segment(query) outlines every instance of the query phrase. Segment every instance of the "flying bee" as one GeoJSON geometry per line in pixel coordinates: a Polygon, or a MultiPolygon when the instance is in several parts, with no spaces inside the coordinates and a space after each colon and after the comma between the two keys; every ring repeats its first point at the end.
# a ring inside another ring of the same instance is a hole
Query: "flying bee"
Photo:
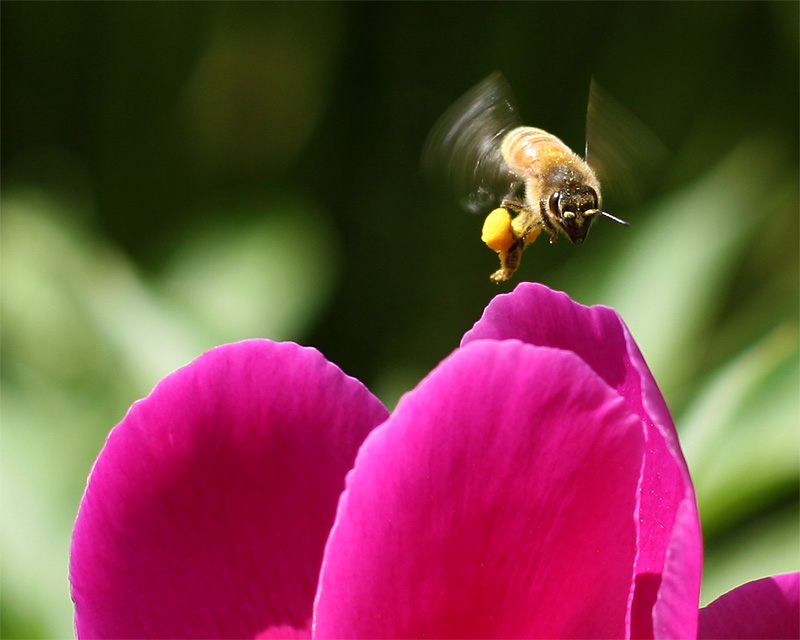
{"type": "Polygon", "coordinates": [[[587,159],[590,141],[592,150],[591,162],[583,159],[557,137],[541,129],[522,126],[509,87],[501,73],[495,72],[463,96],[443,115],[430,134],[423,157],[423,166],[428,174],[443,173],[457,192],[470,192],[463,204],[474,212],[494,207],[483,223],[482,240],[499,255],[501,266],[490,278],[496,282],[508,280],[519,267],[523,250],[545,230],[553,244],[561,232],[573,243],[582,243],[595,219],[605,217],[627,227],[625,221],[603,210],[601,188],[596,169],[601,168],[629,179],[636,164],[649,163],[664,153],[659,142],[644,128],[607,98],[593,80],[587,114],[587,159]],[[603,134],[624,137],[618,144],[605,141],[603,134]]]}
{"type": "Polygon", "coordinates": [[[601,209],[601,190],[599,181],[589,164],[558,138],[541,129],[530,127],[517,127],[504,134],[501,146],[502,159],[513,174],[523,181],[524,196],[520,197],[516,188],[501,201],[499,208],[491,212],[484,223],[482,240],[499,254],[501,266],[490,278],[496,282],[508,280],[518,268],[523,250],[536,239],[543,229],[549,233],[551,243],[555,242],[559,232],[563,232],[573,244],[584,240],[594,220],[599,214],[627,226],[626,222],[601,209]],[[512,220],[510,212],[517,214],[512,220]]]}

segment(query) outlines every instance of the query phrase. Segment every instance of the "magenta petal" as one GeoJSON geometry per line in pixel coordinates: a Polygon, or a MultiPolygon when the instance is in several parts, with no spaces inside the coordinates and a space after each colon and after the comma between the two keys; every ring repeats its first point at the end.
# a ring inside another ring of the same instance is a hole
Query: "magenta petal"
{"type": "MultiPolygon", "coordinates": [[[[702,541],[695,498],[692,494],[680,503],[674,522],[665,559],[659,589],[636,591],[635,598],[644,598],[649,594],[655,593],[657,598],[652,613],[653,638],[694,638],[697,632],[697,608],[699,581],[702,571],[702,541]]],[[[632,628],[632,637],[642,637],[639,633],[648,628],[647,623],[637,627],[635,619],[632,628]]],[[[637,573],[637,583],[646,574],[637,573]]],[[[644,613],[634,607],[634,615],[644,613]]],[[[641,566],[637,562],[637,570],[641,566]]]]}
{"type": "Polygon", "coordinates": [[[730,638],[775,639],[800,638],[800,573],[795,572],[765,578],[747,583],[725,594],[700,611],[699,630],[698,637],[702,639],[730,638]]]}
{"type": "Polygon", "coordinates": [[[615,311],[605,306],[587,307],[576,303],[565,293],[552,290],[542,284],[523,282],[516,287],[513,292],[496,296],[485,309],[481,318],[463,337],[462,346],[474,340],[485,339],[503,340],[508,339],[517,339],[532,345],[545,346],[574,352],[600,376],[611,387],[618,388],[626,382],[628,375],[626,360],[619,356],[627,351],[622,322],[615,311]]]}
{"type": "Polygon", "coordinates": [[[516,339],[533,345],[550,347],[574,352],[609,385],[619,392],[638,415],[649,416],[659,430],[672,455],[685,467],[672,420],[658,388],[633,338],[617,312],[610,308],[602,306],[589,307],[576,303],[565,293],[552,290],[541,284],[523,282],[512,293],[496,296],[486,308],[482,317],[462,338],[462,346],[478,339],[516,339]]]}
{"type": "Polygon", "coordinates": [[[315,637],[565,637],[624,637],[636,549],[634,513],[644,445],[642,423],[611,388],[572,353],[529,346],[516,341],[480,341],[456,351],[401,401],[392,417],[370,435],[360,452],[339,505],[337,519],[326,548],[315,612],[315,637]]]}
{"type": "Polygon", "coordinates": [[[630,410],[641,417],[646,427],[647,449],[640,487],[638,554],[636,562],[636,586],[630,614],[630,632],[632,637],[683,637],[694,636],[702,565],[702,544],[694,490],[671,417],[658,387],[628,329],[614,310],[603,306],[588,307],[575,303],[567,295],[534,283],[520,283],[512,293],[498,296],[488,305],[482,317],[464,337],[462,345],[478,339],[518,339],[530,344],[561,349],[575,353],[624,398],[630,410]]]}
{"type": "Polygon", "coordinates": [[[345,477],[366,434],[388,416],[384,408],[360,383],[344,374],[313,349],[261,340],[252,340],[216,348],[161,381],[148,397],[134,404],[122,422],[113,429],[92,470],[73,533],[70,570],[78,637],[137,637],[273,637],[270,627],[308,629],[322,554],[345,477]]]}

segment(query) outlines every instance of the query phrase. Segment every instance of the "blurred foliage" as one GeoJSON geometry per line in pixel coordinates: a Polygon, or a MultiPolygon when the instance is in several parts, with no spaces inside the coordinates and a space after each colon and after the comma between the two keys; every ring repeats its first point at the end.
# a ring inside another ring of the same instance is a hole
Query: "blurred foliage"
{"type": "Polygon", "coordinates": [[[419,178],[418,160],[428,129],[451,102],[495,68],[506,73],[527,122],[549,129],[580,149],[590,76],[666,141],[673,155],[644,200],[628,207],[609,199],[605,206],[632,222],[630,230],[600,222],[586,245],[533,246],[516,278],[542,281],[586,303],[614,305],[628,322],[674,413],[699,495],[707,548],[703,603],[745,580],[798,568],[799,399],[798,344],[798,4],[785,2],[657,3],[1,3],[2,10],[2,463],[1,634],[6,637],[66,637],[72,632],[66,568],[70,530],[88,471],[110,427],[165,374],[220,342],[260,336],[314,345],[350,374],[363,380],[390,405],[455,346],[492,296],[514,286],[489,283],[497,258],[479,242],[481,219],[464,214],[441,190],[419,178]]]}

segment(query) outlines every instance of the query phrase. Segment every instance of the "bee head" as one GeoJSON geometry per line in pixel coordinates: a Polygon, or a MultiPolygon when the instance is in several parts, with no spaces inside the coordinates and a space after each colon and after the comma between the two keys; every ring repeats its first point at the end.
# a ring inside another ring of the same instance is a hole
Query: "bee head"
{"type": "Polygon", "coordinates": [[[598,211],[598,198],[594,189],[585,185],[578,185],[564,187],[553,192],[550,198],[549,207],[552,214],[571,242],[579,243],[584,240],[598,211]]]}
{"type": "Polygon", "coordinates": [[[573,244],[581,243],[587,235],[592,223],[598,214],[611,219],[620,224],[628,226],[626,222],[599,209],[599,199],[597,193],[592,187],[585,185],[577,185],[564,187],[553,192],[549,200],[549,209],[558,224],[573,244]]]}

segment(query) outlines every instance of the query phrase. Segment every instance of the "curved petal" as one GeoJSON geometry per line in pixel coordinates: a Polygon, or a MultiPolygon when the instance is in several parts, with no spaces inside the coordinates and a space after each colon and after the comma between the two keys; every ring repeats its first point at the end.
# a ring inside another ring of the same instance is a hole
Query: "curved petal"
{"type": "Polygon", "coordinates": [[[795,572],[765,578],[747,583],[730,591],[700,610],[699,629],[698,637],[702,639],[724,638],[779,639],[800,638],[800,573],[795,572]]]}
{"type": "MultiPolygon", "coordinates": [[[[632,617],[638,615],[644,616],[647,612],[646,607],[636,608],[636,598],[646,603],[646,598],[655,593],[656,600],[648,620],[640,620],[640,627],[633,618],[632,637],[673,638],[677,639],[694,638],[697,632],[697,604],[699,597],[699,580],[702,573],[702,542],[696,502],[693,491],[690,486],[687,490],[688,497],[679,503],[671,533],[658,589],[636,588],[632,617]],[[652,628],[652,636],[643,634],[652,628]]],[[[638,573],[637,580],[644,574],[638,573]]]]}
{"type": "Polygon", "coordinates": [[[78,637],[244,637],[270,636],[269,627],[308,628],[322,553],[345,477],[366,434],[388,416],[385,409],[357,380],[348,377],[315,350],[288,343],[253,340],[217,347],[161,381],[148,397],[134,404],[121,423],[113,429],[92,470],[73,532],[70,571],[78,637]]]}
{"type": "Polygon", "coordinates": [[[463,338],[462,345],[478,339],[519,339],[530,344],[561,349],[575,353],[624,398],[630,410],[641,417],[646,427],[647,447],[640,488],[638,554],[636,561],[636,585],[630,609],[630,632],[633,637],[688,637],[694,635],[699,597],[702,560],[702,544],[695,496],[688,469],[679,446],[676,430],[659,389],[628,329],[615,310],[601,306],[588,307],[575,303],[565,294],[535,283],[520,283],[512,293],[497,296],[487,307],[482,317],[463,338]],[[681,521],[676,520],[681,510],[681,521]]]}
{"type": "Polygon", "coordinates": [[[440,364],[417,388],[402,399],[392,417],[370,435],[361,450],[340,501],[335,524],[325,552],[315,612],[315,637],[623,637],[635,554],[634,510],[644,445],[642,425],[613,390],[573,354],[514,342],[480,341],[463,347],[440,364]]]}
{"type": "Polygon", "coordinates": [[[567,294],[552,290],[538,283],[522,282],[511,293],[497,295],[486,307],[482,316],[462,339],[462,346],[479,339],[492,339],[496,340],[517,339],[529,344],[550,347],[573,352],[588,365],[612,388],[624,387],[629,378],[626,358],[627,347],[622,321],[614,310],[603,306],[587,307],[574,302],[567,294]]]}

